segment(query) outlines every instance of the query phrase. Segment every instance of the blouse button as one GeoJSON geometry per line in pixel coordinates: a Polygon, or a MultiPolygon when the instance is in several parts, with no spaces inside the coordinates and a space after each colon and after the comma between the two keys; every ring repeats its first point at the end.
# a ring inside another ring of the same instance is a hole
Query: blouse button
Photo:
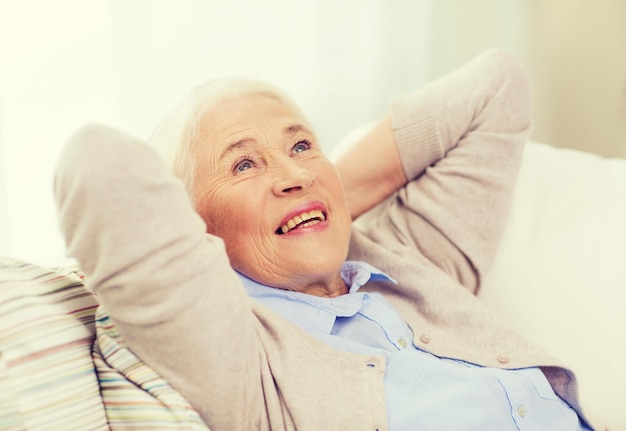
{"type": "Polygon", "coordinates": [[[425,334],[421,334],[423,335],[420,335],[420,341],[425,344],[429,344],[430,342],[431,341],[429,336],[425,334]]]}
{"type": "Polygon", "coordinates": [[[502,364],[505,364],[509,362],[509,358],[507,355],[501,354],[497,356],[497,361],[502,364]]]}
{"type": "Polygon", "coordinates": [[[406,340],[403,338],[399,338],[397,341],[399,345],[403,348],[406,348],[407,344],[406,340]]]}

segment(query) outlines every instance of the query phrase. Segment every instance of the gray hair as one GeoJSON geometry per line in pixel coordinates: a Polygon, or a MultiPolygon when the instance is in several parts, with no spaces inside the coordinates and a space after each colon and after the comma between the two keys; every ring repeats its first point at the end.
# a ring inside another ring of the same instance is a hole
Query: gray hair
{"type": "Polygon", "coordinates": [[[159,123],[149,139],[150,144],[158,150],[164,157],[172,173],[182,181],[187,192],[192,200],[194,207],[198,209],[198,194],[194,187],[196,172],[196,163],[194,150],[200,138],[202,120],[220,102],[226,99],[242,96],[258,94],[267,96],[275,99],[282,103],[293,112],[301,117],[304,122],[308,123],[305,115],[293,99],[280,89],[269,83],[255,80],[238,78],[227,78],[208,81],[192,89],[177,107],[159,123]]]}

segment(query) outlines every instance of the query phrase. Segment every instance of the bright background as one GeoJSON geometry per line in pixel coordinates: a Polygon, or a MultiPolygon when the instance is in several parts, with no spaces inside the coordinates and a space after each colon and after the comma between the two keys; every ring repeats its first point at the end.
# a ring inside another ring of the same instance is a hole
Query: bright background
{"type": "Polygon", "coordinates": [[[386,111],[387,98],[412,89],[456,67],[487,47],[498,46],[508,49],[526,65],[535,89],[536,123],[534,139],[560,146],[586,149],[607,156],[626,157],[626,3],[622,0],[315,0],[54,0],[0,0],[0,254],[48,265],[64,264],[63,244],[58,232],[52,197],[52,179],[55,162],[65,141],[77,127],[86,122],[106,123],[146,139],[157,122],[190,87],[211,78],[227,75],[255,77],[273,82],[292,94],[310,117],[327,151],[352,127],[376,119],[386,111]]]}

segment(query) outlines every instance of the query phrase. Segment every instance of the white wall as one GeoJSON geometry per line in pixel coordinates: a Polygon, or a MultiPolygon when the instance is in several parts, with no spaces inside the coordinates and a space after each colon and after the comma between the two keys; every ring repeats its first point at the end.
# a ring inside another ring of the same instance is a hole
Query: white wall
{"type": "Polygon", "coordinates": [[[499,47],[509,50],[521,61],[525,61],[527,52],[530,48],[527,31],[528,15],[528,0],[441,0],[432,2],[432,47],[430,60],[431,64],[430,70],[432,79],[456,67],[486,49],[492,47],[499,47]]]}
{"type": "Polygon", "coordinates": [[[0,253],[47,265],[64,264],[62,241],[57,230],[52,193],[53,166],[65,141],[80,124],[94,121],[108,124],[145,138],[159,120],[190,87],[211,78],[226,75],[247,76],[271,81],[291,93],[310,116],[324,147],[328,149],[353,126],[373,120],[386,111],[387,97],[421,85],[427,77],[430,42],[430,0],[398,0],[392,4],[384,0],[352,0],[343,2],[308,0],[230,0],[184,0],[175,2],[166,0],[54,0],[26,0],[22,1],[0,0],[0,96],[0,148],[5,163],[0,175],[0,253]]]}
{"type": "Polygon", "coordinates": [[[379,117],[386,109],[388,97],[407,91],[452,69],[487,47],[498,46],[511,50],[527,67],[535,90],[535,130],[533,138],[559,146],[580,148],[606,155],[626,157],[626,3],[622,0],[423,0],[266,0],[262,2],[253,0],[54,0],[0,0],[0,253],[48,265],[63,262],[63,245],[57,231],[52,195],[52,180],[55,161],[66,139],[80,124],[97,120],[145,138],[165,112],[192,86],[216,76],[235,75],[264,79],[283,87],[299,101],[316,127],[324,148],[329,149],[352,127],[379,117]]]}
{"type": "MultiPolygon", "coordinates": [[[[7,191],[5,175],[6,169],[4,161],[2,138],[2,119],[0,116],[0,256],[5,256],[10,254],[10,249],[8,225],[7,191]]],[[[2,104],[2,98],[0,92],[0,107],[2,104]]]]}
{"type": "Polygon", "coordinates": [[[558,146],[581,149],[606,156],[626,158],[626,0],[530,0],[528,10],[528,27],[529,43],[533,48],[528,57],[528,65],[535,88],[536,123],[535,138],[558,146]]]}
{"type": "Polygon", "coordinates": [[[3,176],[6,186],[5,208],[8,225],[8,241],[2,246],[10,256],[53,265],[63,260],[63,245],[57,230],[52,195],[52,180],[54,163],[65,140],[79,124],[94,120],[116,124],[119,120],[114,93],[114,83],[108,41],[111,30],[108,18],[108,5],[103,1],[64,1],[57,2],[31,1],[2,3],[0,11],[0,38],[2,57],[0,68],[1,119],[0,140],[4,157],[3,176]]]}
{"type": "Polygon", "coordinates": [[[440,75],[488,47],[499,46],[512,51],[525,66],[529,73],[534,92],[535,126],[532,138],[555,146],[581,149],[609,157],[626,157],[626,0],[440,0],[432,2],[432,38],[431,77],[440,75]]]}

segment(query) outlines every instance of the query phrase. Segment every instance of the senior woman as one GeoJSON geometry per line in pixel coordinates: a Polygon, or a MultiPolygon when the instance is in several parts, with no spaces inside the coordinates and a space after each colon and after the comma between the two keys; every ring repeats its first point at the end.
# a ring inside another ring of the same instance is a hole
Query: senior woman
{"type": "MultiPolygon", "coordinates": [[[[101,303],[98,342],[94,350],[99,368],[117,371],[125,379],[133,381],[133,367],[124,367],[118,357],[134,357],[164,378],[190,404],[212,430],[285,429],[312,430],[516,430],[520,429],[587,430],[572,373],[493,316],[474,296],[496,249],[509,204],[523,144],[531,128],[529,87],[525,74],[506,53],[490,50],[455,72],[415,92],[391,101],[391,111],[334,166],[324,155],[308,121],[288,97],[270,86],[246,81],[217,81],[198,88],[155,132],[154,145],[172,144],[171,169],[183,183],[173,178],[152,150],[120,133],[98,126],[85,127],[69,144],[57,169],[56,192],[61,222],[69,254],[76,257],[101,303]],[[357,230],[350,221],[394,193],[381,212],[357,230]],[[114,348],[101,346],[112,338],[114,348]]],[[[111,400],[107,413],[118,415],[111,400]]],[[[175,403],[155,394],[165,405],[175,403]]]]}

